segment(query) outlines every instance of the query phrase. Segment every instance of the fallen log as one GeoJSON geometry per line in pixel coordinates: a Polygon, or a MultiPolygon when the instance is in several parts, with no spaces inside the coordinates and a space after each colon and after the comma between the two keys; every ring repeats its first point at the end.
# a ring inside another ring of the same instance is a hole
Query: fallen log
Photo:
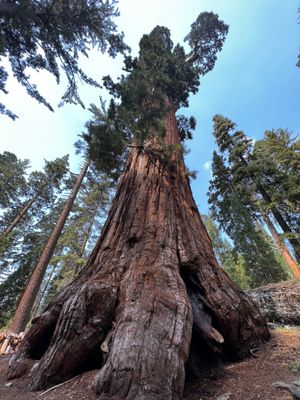
{"type": "Polygon", "coordinates": [[[300,325],[300,281],[286,281],[257,288],[248,292],[250,296],[258,305],[261,311],[269,322],[287,325],[300,325]]]}

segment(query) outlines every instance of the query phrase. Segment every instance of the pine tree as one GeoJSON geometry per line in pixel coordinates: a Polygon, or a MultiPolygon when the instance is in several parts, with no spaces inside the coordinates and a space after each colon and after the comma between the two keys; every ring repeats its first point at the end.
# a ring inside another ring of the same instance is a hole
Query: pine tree
{"type": "Polygon", "coordinates": [[[212,215],[219,223],[222,228],[234,242],[235,247],[235,251],[243,256],[249,282],[252,287],[259,286],[272,282],[276,282],[287,278],[287,274],[284,267],[280,264],[276,258],[273,250],[262,231],[258,227],[255,217],[251,209],[247,208],[241,201],[233,183],[233,178],[231,170],[225,166],[223,157],[214,152],[213,156],[212,169],[213,178],[210,183],[209,194],[209,202],[212,215]]]}
{"type": "Polygon", "coordinates": [[[273,203],[285,217],[295,233],[288,236],[297,238],[300,233],[299,229],[300,221],[300,177],[299,173],[300,165],[300,140],[297,140],[289,131],[281,129],[266,131],[263,139],[256,142],[254,146],[251,162],[252,170],[255,175],[263,185],[272,197],[273,203]]]}
{"type": "Polygon", "coordinates": [[[72,207],[83,180],[86,174],[90,164],[89,158],[85,163],[65,203],[53,229],[35,267],[34,268],[31,275],[26,284],[26,286],[21,296],[10,327],[10,330],[15,333],[20,333],[24,330],[30,318],[31,311],[35,301],[47,268],[49,262],[54,252],[56,245],[72,207]]]}
{"type": "Polygon", "coordinates": [[[6,225],[1,236],[1,241],[10,234],[16,227],[19,224],[26,219],[26,216],[31,213],[37,215],[41,212],[42,208],[48,205],[62,188],[65,177],[68,171],[68,155],[51,161],[45,161],[45,165],[42,171],[35,171],[31,172],[27,180],[23,184],[23,188],[14,202],[7,203],[7,208],[4,213],[2,224],[6,225]]]}
{"type": "Polygon", "coordinates": [[[0,293],[0,326],[9,325],[14,314],[18,300],[26,285],[28,279],[41,254],[57,218],[61,211],[61,204],[55,204],[57,199],[53,197],[47,208],[43,207],[38,218],[31,219],[17,228],[17,232],[14,231],[17,237],[12,246],[8,248],[6,253],[2,254],[2,263],[8,260],[8,265],[1,274],[0,293]]]}
{"type": "Polygon", "coordinates": [[[88,178],[84,184],[82,189],[78,196],[72,209],[72,213],[68,220],[56,247],[55,253],[51,260],[47,271],[48,275],[44,280],[38,304],[34,306],[36,310],[40,310],[44,306],[54,297],[58,290],[64,287],[71,282],[80,271],[84,265],[96,242],[97,236],[101,230],[106,217],[111,200],[110,200],[112,188],[110,179],[104,176],[99,177],[99,174],[88,174],[88,178]]]}
{"type": "Polygon", "coordinates": [[[235,182],[242,182],[251,188],[248,192],[256,193],[255,198],[261,198],[261,203],[258,207],[271,212],[279,226],[286,235],[288,240],[294,251],[296,259],[300,259],[300,242],[298,238],[294,237],[294,233],[293,226],[289,222],[290,217],[286,218],[284,213],[280,209],[276,203],[276,199],[272,198],[272,194],[267,191],[260,179],[260,174],[253,161],[251,146],[251,140],[241,131],[234,131],[236,126],[232,121],[220,115],[214,116],[214,134],[221,152],[228,152],[228,160],[232,165],[233,173],[235,182]]]}

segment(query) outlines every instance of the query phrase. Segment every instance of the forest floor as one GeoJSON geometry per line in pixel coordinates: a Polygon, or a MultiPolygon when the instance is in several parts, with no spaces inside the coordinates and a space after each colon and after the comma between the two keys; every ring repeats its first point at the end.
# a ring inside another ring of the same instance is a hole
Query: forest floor
{"type": "MultiPolygon", "coordinates": [[[[184,400],[292,400],[293,396],[287,391],[272,386],[273,382],[280,381],[288,383],[300,379],[300,328],[281,328],[272,331],[272,339],[267,343],[256,353],[256,357],[252,357],[238,363],[227,364],[222,372],[214,376],[205,376],[191,384],[188,384],[185,391],[184,400]]],[[[27,379],[23,378],[13,381],[6,381],[5,377],[9,356],[0,356],[0,400],[93,400],[95,397],[90,387],[95,371],[90,371],[63,384],[46,393],[42,392],[31,393],[27,389],[27,379]]]]}

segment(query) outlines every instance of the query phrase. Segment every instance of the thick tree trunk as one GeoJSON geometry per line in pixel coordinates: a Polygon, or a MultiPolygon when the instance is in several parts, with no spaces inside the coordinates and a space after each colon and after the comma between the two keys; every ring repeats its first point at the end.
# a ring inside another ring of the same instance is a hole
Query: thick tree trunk
{"type": "Polygon", "coordinates": [[[61,233],[72,207],[82,182],[90,165],[90,161],[87,160],[77,179],[73,188],[64,206],[60,216],[37,264],[26,285],[25,289],[20,298],[10,329],[14,333],[18,333],[23,332],[30,318],[30,314],[49,262],[53,254],[56,245],[61,233]]]}
{"type": "Polygon", "coordinates": [[[275,227],[269,217],[265,215],[264,220],[274,239],[274,240],[278,247],[281,254],[295,279],[300,280],[300,270],[299,266],[295,261],[288,250],[286,246],[282,240],[275,227]]]}
{"type": "Polygon", "coordinates": [[[31,374],[31,389],[38,390],[56,384],[88,369],[95,368],[100,369],[94,380],[94,389],[101,400],[172,400],[181,398],[185,379],[185,371],[188,359],[188,370],[194,373],[211,359],[223,356],[234,359],[246,356],[252,347],[270,337],[265,321],[252,301],[235,285],[218,265],[207,232],[201,220],[192,196],[181,152],[176,150],[179,140],[177,125],[174,113],[170,112],[167,118],[167,143],[163,146],[150,144],[141,149],[133,148],[130,154],[106,223],[88,263],[74,282],[64,289],[47,307],[44,313],[34,321],[17,354],[12,358],[8,375],[11,379],[28,371],[29,359],[41,359],[31,374]]]}
{"type": "Polygon", "coordinates": [[[8,236],[19,223],[30,208],[34,203],[38,197],[38,195],[37,195],[33,197],[31,201],[30,201],[23,207],[21,211],[15,218],[11,224],[9,225],[1,236],[4,237],[8,236]]]}

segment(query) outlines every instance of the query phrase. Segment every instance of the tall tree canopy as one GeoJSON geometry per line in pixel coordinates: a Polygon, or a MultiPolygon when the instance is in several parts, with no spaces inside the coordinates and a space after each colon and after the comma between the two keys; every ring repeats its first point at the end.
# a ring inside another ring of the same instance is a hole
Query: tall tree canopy
{"type": "Polygon", "coordinates": [[[300,260],[299,226],[296,221],[299,220],[299,174],[297,168],[299,161],[299,143],[287,132],[283,130],[275,130],[267,132],[264,139],[253,146],[252,140],[246,136],[244,132],[236,130],[236,124],[222,115],[215,115],[214,120],[214,134],[220,151],[226,155],[232,171],[234,184],[236,189],[240,188],[239,195],[243,202],[260,214],[270,214],[279,225],[293,249],[296,259],[300,260]],[[243,191],[243,186],[248,189],[243,191]]]}
{"type": "MultiPolygon", "coordinates": [[[[128,137],[137,144],[142,145],[147,137],[148,140],[155,135],[159,134],[163,136],[165,132],[165,127],[163,120],[170,106],[176,110],[181,107],[188,107],[188,94],[197,92],[200,82],[199,78],[211,70],[214,66],[217,54],[221,49],[229,27],[217,18],[216,14],[205,12],[200,15],[191,27],[191,32],[185,38],[191,48],[188,55],[180,44],[174,45],[171,39],[170,32],[166,27],[156,26],[150,34],[144,35],[140,41],[139,57],[133,58],[129,56],[125,57],[124,70],[129,73],[120,77],[116,83],[108,76],[104,77],[104,85],[117,100],[117,104],[112,100],[108,112],[109,121],[115,124],[115,130],[123,132],[123,137],[128,137]]],[[[194,120],[185,121],[185,130],[189,126],[194,127],[194,120]]]]}
{"type": "MultiPolygon", "coordinates": [[[[100,0],[28,0],[20,1],[0,0],[0,57],[9,61],[14,76],[25,88],[28,94],[52,110],[51,106],[31,81],[28,69],[45,70],[52,74],[59,84],[62,69],[67,79],[68,85],[61,102],[82,104],[77,89],[77,79],[94,86],[98,86],[97,82],[86,75],[78,63],[80,55],[88,56],[88,51],[94,47],[103,52],[108,51],[109,55],[114,56],[119,52],[124,52],[127,48],[123,41],[123,34],[118,33],[114,20],[118,13],[115,0],[104,1],[100,0]]],[[[7,93],[5,85],[8,77],[8,71],[4,65],[0,65],[0,91],[7,93]]],[[[6,108],[4,104],[0,104],[0,112],[16,119],[16,114],[6,108]]]]}
{"type": "Polygon", "coordinates": [[[269,283],[287,279],[288,275],[285,267],[276,256],[270,242],[262,229],[252,205],[249,201],[252,193],[248,191],[245,184],[239,186],[234,178],[234,172],[225,163],[223,157],[214,152],[212,164],[212,178],[210,182],[209,195],[210,210],[214,219],[219,222],[220,226],[233,241],[235,247],[235,251],[243,256],[249,283],[251,287],[260,286],[269,283]]]}

